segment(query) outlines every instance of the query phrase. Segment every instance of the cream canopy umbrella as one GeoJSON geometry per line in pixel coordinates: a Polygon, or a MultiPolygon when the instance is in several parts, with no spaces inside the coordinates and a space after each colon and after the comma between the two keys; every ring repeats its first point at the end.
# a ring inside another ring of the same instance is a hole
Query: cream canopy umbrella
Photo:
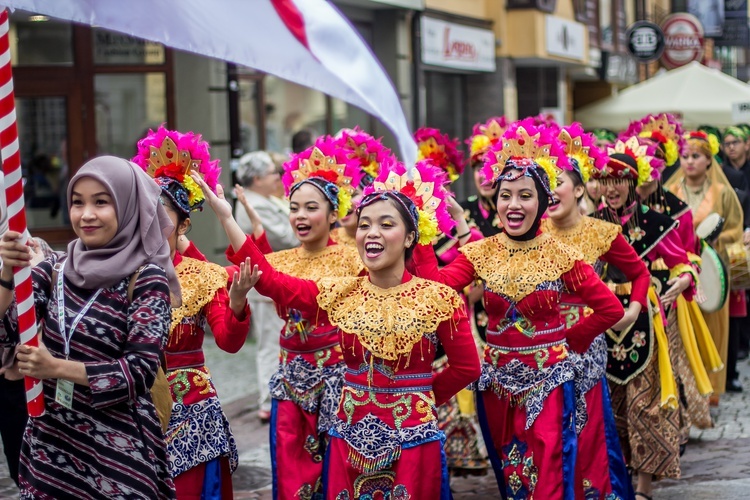
{"type": "Polygon", "coordinates": [[[668,112],[681,116],[684,128],[694,128],[703,124],[707,124],[722,127],[734,124],[732,117],[732,106],[736,103],[750,103],[750,85],[717,70],[709,68],[697,62],[693,62],[683,67],[672,70],[626,89],[616,95],[581,108],[575,112],[575,119],[580,122],[587,128],[604,127],[619,131],[626,128],[631,120],[639,119],[650,113],[668,112]]]}

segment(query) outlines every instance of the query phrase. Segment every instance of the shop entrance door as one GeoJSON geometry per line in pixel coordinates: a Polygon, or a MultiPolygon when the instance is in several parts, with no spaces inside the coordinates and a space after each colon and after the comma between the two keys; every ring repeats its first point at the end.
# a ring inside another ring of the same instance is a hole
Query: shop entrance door
{"type": "Polygon", "coordinates": [[[66,198],[68,181],[71,175],[70,165],[81,165],[89,156],[89,142],[84,139],[84,132],[88,117],[82,102],[80,86],[62,81],[26,83],[20,85],[16,78],[15,89],[24,89],[16,92],[16,108],[22,169],[25,183],[24,189],[28,226],[32,234],[47,240],[50,244],[60,246],[75,237],[69,223],[66,198]]]}

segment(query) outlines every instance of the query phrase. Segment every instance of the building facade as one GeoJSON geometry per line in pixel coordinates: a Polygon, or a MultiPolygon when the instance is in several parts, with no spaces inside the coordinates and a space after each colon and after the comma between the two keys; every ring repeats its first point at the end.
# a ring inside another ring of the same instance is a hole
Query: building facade
{"type": "MultiPolygon", "coordinates": [[[[170,127],[198,132],[212,144],[212,154],[222,160],[224,185],[230,183],[232,162],[245,152],[261,149],[282,153],[289,152],[293,133],[305,128],[322,135],[358,125],[396,147],[392,135],[378,120],[355,107],[321,93],[257,71],[101,29],[67,23],[18,10],[11,16],[11,40],[20,135],[30,229],[59,247],[74,236],[66,218],[65,193],[68,178],[89,158],[103,153],[132,157],[136,141],[149,129],[165,123],[170,127]]],[[[655,72],[636,64],[626,51],[626,27],[639,18],[657,21],[676,9],[686,9],[691,0],[332,0],[374,51],[393,82],[411,127],[432,126],[463,140],[470,134],[472,125],[498,114],[512,119],[545,112],[562,121],[571,121],[575,109],[602,98],[655,72]]],[[[198,213],[190,235],[211,258],[221,259],[224,239],[208,214],[198,213]]],[[[723,44],[738,43],[729,30],[713,49],[726,70],[742,78],[746,48],[723,44]]],[[[453,186],[459,199],[473,191],[472,179],[463,179],[453,186]]]]}

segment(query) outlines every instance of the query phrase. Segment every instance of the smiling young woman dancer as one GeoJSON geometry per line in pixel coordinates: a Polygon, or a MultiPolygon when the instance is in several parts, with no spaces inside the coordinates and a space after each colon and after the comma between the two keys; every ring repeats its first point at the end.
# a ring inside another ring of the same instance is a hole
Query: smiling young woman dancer
{"type": "Polygon", "coordinates": [[[227,419],[223,411],[203,354],[204,331],[209,327],[219,348],[233,354],[243,346],[249,331],[250,313],[245,296],[251,287],[248,269],[235,275],[227,293],[228,275],[224,268],[210,262],[181,255],[177,250],[177,238],[185,234],[191,225],[190,212],[202,209],[204,198],[202,190],[189,176],[190,172],[198,172],[215,191],[220,171],[217,160],[210,160],[208,144],[192,132],[182,133],[160,127],[156,132],[152,131],[138,143],[138,153],[132,160],[152,177],[161,190],[160,200],[176,229],[168,237],[172,261],[178,276],[183,296],[182,306],[173,310],[169,339],[165,350],[166,372],[173,403],[169,426],[165,435],[171,474],[174,479],[178,499],[196,499],[219,495],[223,498],[232,498],[232,475],[238,464],[237,448],[227,419]]]}
{"type": "MultiPolygon", "coordinates": [[[[663,176],[669,176],[671,181],[680,165],[680,157],[685,148],[685,143],[680,122],[672,114],[662,113],[657,115],[648,115],[639,121],[632,122],[623,136],[624,140],[633,136],[651,141],[655,147],[653,156],[661,161],[657,166],[660,174],[652,179],[641,183],[635,188],[641,203],[656,212],[667,215],[679,223],[673,231],[679,236],[679,240],[696,270],[700,268],[700,250],[694,228],[693,212],[688,204],[671,192],[665,189],[662,183],[663,176]]],[[[681,439],[682,450],[687,444],[692,425],[702,429],[709,428],[714,425],[709,412],[708,397],[714,390],[707,371],[714,371],[720,367],[709,360],[717,358],[699,352],[698,345],[716,351],[714,342],[696,302],[680,295],[674,307],[681,342],[675,342],[672,354],[675,378],[684,404],[680,405],[681,439]]]]}
{"type": "MultiPolygon", "coordinates": [[[[548,209],[548,218],[543,220],[542,229],[561,241],[582,251],[585,260],[600,274],[605,266],[610,264],[624,271],[628,280],[633,284],[625,316],[613,328],[620,330],[634,323],[642,310],[648,310],[647,295],[651,277],[644,263],[622,235],[620,226],[582,215],[579,210],[581,197],[585,196],[585,184],[590,181],[591,172],[596,166],[601,167],[607,162],[606,154],[595,146],[595,137],[584,132],[579,123],[561,128],[559,135],[569,159],[571,168],[560,173],[554,194],[556,203],[548,209]]],[[[617,434],[606,377],[607,345],[603,331],[584,354],[571,353],[576,377],[576,398],[585,398],[587,419],[578,437],[578,454],[576,462],[576,498],[630,499],[634,495],[617,434]]],[[[587,315],[586,305],[566,290],[561,299],[561,311],[565,319],[566,327],[570,328],[587,315]]]]}
{"type": "Polygon", "coordinates": [[[568,354],[568,346],[579,352],[585,352],[595,337],[622,318],[623,308],[578,251],[539,231],[539,224],[553,194],[557,165],[567,165],[567,158],[557,137],[534,128],[515,124],[490,151],[485,158],[485,177],[498,185],[497,210],[505,231],[499,235],[466,245],[454,262],[438,271],[432,249],[419,246],[415,254],[415,267],[419,275],[445,283],[455,289],[461,289],[478,278],[483,279],[489,319],[487,339],[477,402],[484,437],[501,493],[508,498],[574,499],[575,452],[577,440],[575,427],[576,417],[573,369],[568,354]],[[569,329],[565,328],[558,304],[564,286],[577,295],[595,312],[569,329]]]}
{"type": "MultiPolygon", "coordinates": [[[[25,430],[20,463],[21,498],[174,498],[174,487],[169,472],[165,442],[150,391],[169,332],[171,291],[175,305],[179,305],[180,286],[170,259],[166,237],[174,228],[159,201],[160,190],[138,166],[121,158],[101,156],[84,164],[70,181],[67,196],[71,226],[78,237],[68,245],[67,253],[58,253],[33,268],[34,303],[41,327],[39,348],[21,346],[16,359],[21,375],[42,379],[46,413],[38,418],[30,418],[25,430]],[[127,293],[132,280],[132,294],[127,293]]],[[[0,314],[3,320],[0,342],[18,341],[16,309],[11,289],[12,268],[29,266],[30,249],[19,241],[21,234],[9,231],[3,235],[0,250],[3,263],[0,314]]]]}
{"type": "MultiPolygon", "coordinates": [[[[648,140],[631,137],[625,142],[620,140],[608,150],[609,162],[595,173],[605,187],[605,205],[595,216],[621,225],[624,236],[648,266],[656,285],[649,290],[650,307],[640,314],[633,326],[607,332],[608,354],[607,376],[610,381],[613,409],[627,463],[639,475],[636,496],[650,499],[653,477],[680,477],[679,452],[681,410],[673,370],[679,351],[682,347],[673,304],[682,292],[690,299],[693,293],[696,274],[675,230],[678,223],[666,215],[657,213],[640,203],[634,188],[658,176],[658,167],[664,163],[654,158],[654,144],[648,140]]],[[[631,285],[623,270],[609,265],[607,279],[623,303],[630,300],[631,285]]]]}
{"type": "MultiPolygon", "coordinates": [[[[710,213],[718,213],[723,219],[722,229],[711,244],[726,263],[730,261],[727,252],[732,246],[742,246],[743,224],[742,208],[734,191],[720,167],[714,158],[714,154],[708,136],[702,132],[692,132],[689,136],[683,158],[681,168],[667,184],[667,188],[687,201],[693,211],[696,228],[710,213]]],[[[730,299],[716,312],[703,314],[720,354],[723,365],[727,364],[731,304],[732,299],[739,300],[736,295],[730,293],[730,299]]],[[[726,369],[721,369],[710,375],[716,401],[726,388],[726,369]]]]}
{"type": "MultiPolygon", "coordinates": [[[[405,262],[417,241],[428,244],[435,230],[450,231],[450,219],[446,212],[440,171],[425,162],[420,162],[409,172],[400,164],[386,165],[358,208],[357,250],[368,270],[365,277],[327,278],[316,282],[298,279],[279,272],[267,261],[252,241],[236,230],[228,206],[218,200],[212,204],[226,229],[234,232],[228,257],[236,263],[248,256],[262,274],[256,288],[279,303],[298,307],[305,315],[338,325],[346,368],[343,390],[330,434],[331,438],[326,455],[325,497],[330,500],[384,498],[450,499],[447,469],[442,445],[443,435],[437,425],[436,407],[479,376],[479,362],[463,304],[456,293],[445,286],[412,276],[406,269],[405,262]],[[438,341],[443,344],[450,360],[448,368],[435,376],[431,369],[438,341]]],[[[300,475],[300,470],[285,471],[290,476],[300,475]]]]}
{"type": "MultiPolygon", "coordinates": [[[[323,461],[329,430],[334,421],[336,408],[342,389],[344,367],[337,328],[323,315],[311,314],[291,301],[276,301],[277,310],[286,323],[281,333],[279,367],[269,383],[272,399],[270,430],[274,498],[314,498],[320,494],[322,486],[323,461]]],[[[297,248],[267,254],[267,259],[276,269],[297,278],[317,280],[342,276],[358,276],[363,267],[355,248],[347,245],[337,245],[330,237],[331,230],[339,215],[348,213],[354,188],[359,182],[359,162],[347,157],[346,151],[336,146],[332,137],[322,137],[310,148],[295,156],[284,165],[285,173],[282,179],[290,204],[290,222],[301,245],[297,248]]],[[[257,242],[264,252],[271,252],[262,234],[257,242]]]]}

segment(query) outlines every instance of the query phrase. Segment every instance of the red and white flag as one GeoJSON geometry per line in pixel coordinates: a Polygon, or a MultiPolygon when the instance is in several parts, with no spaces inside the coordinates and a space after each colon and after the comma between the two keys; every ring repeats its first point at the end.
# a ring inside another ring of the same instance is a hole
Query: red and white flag
{"type": "Polygon", "coordinates": [[[403,159],[408,166],[416,161],[417,150],[395,89],[390,79],[367,45],[343,15],[326,0],[126,0],[3,0],[6,6],[62,19],[101,27],[164,44],[171,47],[247,66],[320,91],[359,107],[376,117],[392,130],[399,144],[403,159]]]}

